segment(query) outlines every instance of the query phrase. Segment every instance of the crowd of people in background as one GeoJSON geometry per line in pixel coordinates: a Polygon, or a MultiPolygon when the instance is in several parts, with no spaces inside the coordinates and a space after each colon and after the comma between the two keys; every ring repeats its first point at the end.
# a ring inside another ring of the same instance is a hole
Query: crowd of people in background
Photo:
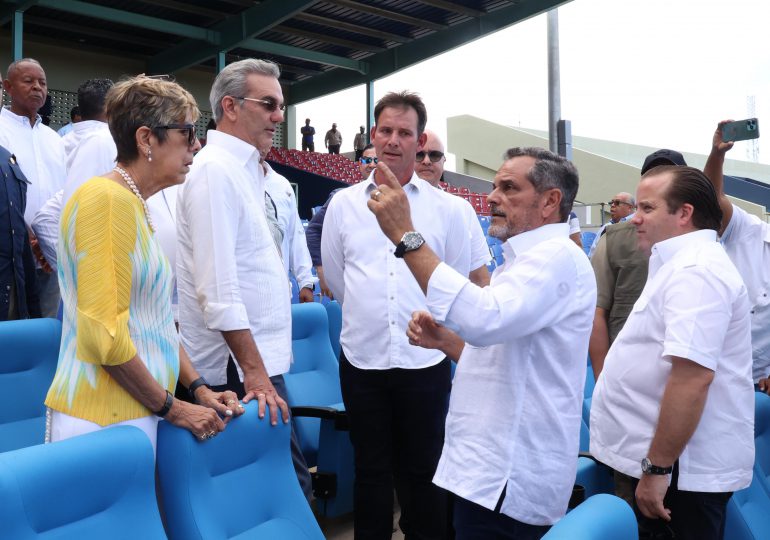
{"type": "MultiPolygon", "coordinates": [[[[721,539],[727,502],[733,492],[749,486],[754,458],[754,391],[770,392],[770,226],[731,203],[724,193],[723,165],[732,143],[723,141],[719,122],[704,171],[687,166],[681,153],[663,148],[645,159],[636,193],[618,192],[610,199],[610,218],[585,254],[574,209],[580,174],[569,160],[541,148],[508,148],[487,197],[492,212],[488,235],[501,240],[505,261],[489,276],[489,247],[474,208],[467,201],[443,191],[445,143],[428,128],[428,108],[417,93],[389,92],[376,103],[371,131],[361,126],[352,143],[362,182],[332,192],[304,230],[291,184],[266,161],[285,108],[277,64],[251,58],[230,64],[216,76],[209,97],[213,115],[202,149],[195,125],[200,113],[193,95],[173,81],[141,75],[116,82],[99,77],[82,82],[70,122],[58,134],[43,123],[40,112],[48,100],[46,73],[39,61],[27,58],[11,63],[2,84],[11,104],[0,111],[0,162],[5,188],[0,191],[0,320],[58,316],[64,323],[58,367],[47,396],[46,441],[53,442],[118,424],[136,425],[154,442],[161,418],[190,431],[203,444],[223,431],[255,399],[263,421],[290,423],[284,378],[291,365],[291,289],[287,274],[296,276],[300,302],[312,302],[317,280],[323,294],[342,303],[340,380],[355,456],[355,538],[391,538],[395,492],[401,509],[399,527],[409,539],[541,538],[566,512],[576,472],[587,355],[597,381],[590,417],[590,451],[614,471],[616,493],[636,511],[640,533],[648,538],[721,539]]],[[[289,451],[301,489],[311,505],[313,484],[294,430],[289,451]]],[[[328,153],[338,155],[343,138],[335,123],[323,136],[328,153]]],[[[316,151],[310,118],[301,128],[302,151],[316,151]]]]}

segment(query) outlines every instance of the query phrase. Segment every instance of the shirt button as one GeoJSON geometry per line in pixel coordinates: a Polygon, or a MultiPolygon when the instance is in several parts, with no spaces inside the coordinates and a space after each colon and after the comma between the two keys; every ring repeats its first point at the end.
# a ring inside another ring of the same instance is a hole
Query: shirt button
{"type": "Polygon", "coordinates": [[[392,296],[391,295],[390,300],[394,300],[394,297],[392,296]]]}
{"type": "Polygon", "coordinates": [[[393,276],[395,274],[392,272],[390,272],[390,276],[393,276]]]}
{"type": "Polygon", "coordinates": [[[392,325],[395,325],[395,322],[393,321],[392,320],[390,324],[392,325]]]}

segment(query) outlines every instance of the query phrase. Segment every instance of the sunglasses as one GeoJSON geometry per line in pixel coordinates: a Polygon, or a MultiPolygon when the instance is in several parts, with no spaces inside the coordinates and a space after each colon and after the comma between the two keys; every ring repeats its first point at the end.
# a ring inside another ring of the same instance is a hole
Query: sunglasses
{"type": "Polygon", "coordinates": [[[194,124],[167,124],[169,125],[156,126],[152,129],[163,129],[167,130],[172,129],[176,129],[180,130],[187,131],[188,146],[193,147],[197,140],[196,128],[194,124]]]}
{"type": "Polygon", "coordinates": [[[259,103],[269,112],[275,112],[277,109],[283,112],[285,109],[285,104],[281,103],[280,104],[275,100],[271,98],[262,98],[240,97],[234,97],[234,99],[238,99],[243,100],[259,103]]]}
{"type": "Polygon", "coordinates": [[[360,157],[360,162],[364,164],[370,164],[372,163],[377,164],[378,162],[378,158],[376,157],[360,157]]]}
{"type": "Polygon", "coordinates": [[[607,203],[611,206],[614,206],[624,204],[629,206],[633,206],[632,204],[628,202],[615,199],[612,200],[607,203]]]}
{"type": "Polygon", "coordinates": [[[416,161],[420,162],[423,161],[426,155],[429,157],[430,162],[435,163],[439,161],[444,157],[444,153],[439,151],[431,151],[426,153],[425,151],[421,151],[416,153],[416,161]]]}

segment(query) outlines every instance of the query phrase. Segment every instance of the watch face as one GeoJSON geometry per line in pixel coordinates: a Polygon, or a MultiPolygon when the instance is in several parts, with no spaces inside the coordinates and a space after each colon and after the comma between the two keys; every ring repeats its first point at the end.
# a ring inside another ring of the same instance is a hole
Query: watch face
{"type": "Polygon", "coordinates": [[[418,248],[424,243],[423,237],[419,233],[415,232],[408,232],[403,236],[402,240],[406,248],[406,251],[410,251],[418,248]]]}
{"type": "Polygon", "coordinates": [[[647,459],[645,456],[641,462],[642,473],[648,473],[651,467],[651,462],[648,457],[647,459]]]}

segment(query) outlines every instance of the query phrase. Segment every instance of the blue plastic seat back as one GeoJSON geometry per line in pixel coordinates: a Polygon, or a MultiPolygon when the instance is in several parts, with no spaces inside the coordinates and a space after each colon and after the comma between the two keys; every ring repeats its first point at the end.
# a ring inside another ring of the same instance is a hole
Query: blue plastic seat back
{"type": "Polygon", "coordinates": [[[55,319],[28,319],[30,320],[7,321],[0,323],[0,386],[3,390],[0,394],[0,452],[26,447],[44,442],[45,425],[45,408],[44,401],[55,372],[58,358],[61,335],[61,322],[55,319]]]}
{"type": "Polygon", "coordinates": [[[335,354],[335,358],[339,359],[341,350],[340,339],[342,324],[342,308],[338,301],[331,301],[326,304],[327,316],[329,327],[329,336],[332,348],[335,354]]]}
{"type": "Polygon", "coordinates": [[[598,494],[587,499],[554,525],[549,532],[544,535],[543,540],[638,540],[637,523],[632,509],[625,501],[613,495],[605,494],[598,494]]]}
{"type": "MultiPolygon", "coordinates": [[[[292,339],[293,361],[289,373],[284,375],[290,406],[338,406],[342,401],[339,376],[339,365],[330,343],[327,311],[322,305],[314,303],[292,305],[292,339]]],[[[294,419],[296,432],[304,455],[310,467],[314,466],[317,454],[320,429],[320,420],[316,418],[298,418],[294,419]]]]}
{"type": "Polygon", "coordinates": [[[596,232],[590,231],[581,231],[581,237],[583,248],[586,254],[588,254],[593,243],[596,237],[596,232]]]}
{"type": "Polygon", "coordinates": [[[118,426],[46,445],[40,445],[0,454],[0,538],[18,540],[60,538],[124,538],[161,539],[166,538],[159,514],[155,493],[155,467],[151,443],[142,431],[132,426],[118,426]]]}
{"type": "Polygon", "coordinates": [[[759,477],[760,482],[770,497],[770,396],[761,392],[755,392],[755,476],[759,477]]]}
{"type": "Polygon", "coordinates": [[[212,439],[200,442],[189,431],[174,426],[167,422],[160,422],[158,433],[158,470],[169,538],[184,540],[214,540],[236,538],[250,538],[323,539],[322,534],[299,485],[290,456],[290,425],[279,422],[275,427],[269,424],[267,411],[264,419],[258,419],[257,402],[246,404],[244,414],[230,422],[225,430],[212,439]]]}

